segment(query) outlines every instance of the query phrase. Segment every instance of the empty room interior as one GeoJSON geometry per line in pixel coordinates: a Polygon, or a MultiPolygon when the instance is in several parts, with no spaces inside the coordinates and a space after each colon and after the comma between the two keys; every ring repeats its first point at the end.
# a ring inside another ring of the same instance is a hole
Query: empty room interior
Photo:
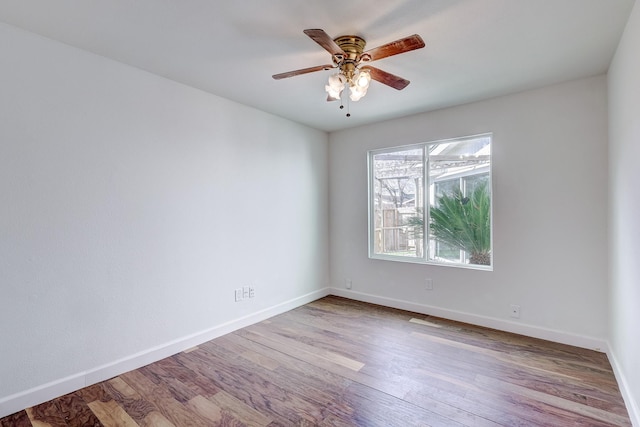
{"type": "Polygon", "coordinates": [[[640,7],[635,0],[397,0],[155,1],[10,0],[0,6],[0,426],[141,425],[293,425],[503,426],[532,425],[640,426],[640,224],[640,41],[640,7]]]}

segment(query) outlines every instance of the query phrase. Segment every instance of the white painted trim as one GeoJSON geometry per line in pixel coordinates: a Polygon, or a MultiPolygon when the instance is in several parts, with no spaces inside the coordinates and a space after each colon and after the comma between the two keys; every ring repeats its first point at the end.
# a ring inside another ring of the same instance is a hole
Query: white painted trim
{"type": "Polygon", "coordinates": [[[626,407],[629,416],[632,423],[633,427],[640,427],[640,409],[636,403],[636,401],[633,397],[632,393],[625,376],[614,353],[610,343],[607,343],[607,349],[606,353],[613,370],[616,379],[626,407]]]}
{"type": "Polygon", "coordinates": [[[0,399],[0,418],[38,404],[127,372],[157,361],[234,331],[261,321],[311,302],[330,294],[329,287],[318,290],[247,315],[172,341],[103,365],[20,392],[0,399]]]}
{"type": "Polygon", "coordinates": [[[594,338],[525,324],[502,319],[476,315],[468,313],[445,309],[418,303],[384,297],[338,288],[330,288],[330,294],[356,300],[390,307],[443,318],[527,336],[598,351],[605,352],[607,347],[606,341],[594,338]]]}

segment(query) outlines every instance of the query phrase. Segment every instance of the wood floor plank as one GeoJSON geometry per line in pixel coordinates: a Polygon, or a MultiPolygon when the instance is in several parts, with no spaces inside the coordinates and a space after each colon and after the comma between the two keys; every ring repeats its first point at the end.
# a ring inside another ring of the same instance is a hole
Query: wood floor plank
{"type": "Polygon", "coordinates": [[[167,419],[164,415],[156,411],[150,411],[144,418],[140,424],[141,427],[179,427],[174,424],[167,419]]]}
{"type": "Polygon", "coordinates": [[[5,427],[31,427],[32,425],[31,421],[30,421],[26,411],[23,410],[9,416],[0,419],[0,426],[5,427]]]}
{"type": "Polygon", "coordinates": [[[75,394],[82,399],[85,403],[89,403],[94,401],[107,402],[112,400],[110,396],[106,392],[102,383],[89,386],[77,391],[75,394]]]}
{"type": "MultiPolygon", "coordinates": [[[[268,416],[280,422],[291,423],[299,422],[305,419],[317,420],[322,418],[322,407],[320,402],[304,395],[306,388],[297,383],[285,380],[276,373],[262,368],[256,365],[247,366],[244,360],[231,353],[227,353],[223,347],[202,345],[200,351],[180,356],[184,358],[195,358],[193,362],[201,365],[206,361],[213,361],[216,369],[208,370],[202,368],[200,372],[208,376],[222,388],[230,394],[261,411],[268,416]]],[[[318,396],[314,392],[314,397],[318,396]]]]}
{"type": "Polygon", "coordinates": [[[235,418],[247,425],[259,427],[264,427],[268,425],[273,421],[271,418],[264,415],[257,410],[246,404],[228,393],[221,391],[209,398],[217,407],[234,415],[235,418]]]}
{"type": "Polygon", "coordinates": [[[507,382],[483,376],[479,376],[475,381],[493,389],[498,389],[508,393],[517,394],[522,396],[531,398],[539,402],[543,403],[573,412],[581,415],[587,417],[619,426],[625,426],[630,425],[625,417],[606,411],[559,397],[507,382]]]}
{"type": "Polygon", "coordinates": [[[245,329],[247,330],[237,331],[239,334],[247,339],[261,344],[272,349],[283,353],[312,365],[318,366],[348,378],[352,377],[363,366],[361,362],[356,361],[358,365],[348,363],[343,363],[335,357],[327,357],[319,352],[315,352],[313,347],[307,344],[299,343],[294,340],[280,336],[277,334],[264,331],[261,332],[254,329],[245,329]]]}
{"type": "Polygon", "coordinates": [[[188,401],[187,405],[193,410],[201,416],[205,418],[215,424],[219,424],[221,421],[223,416],[221,408],[211,401],[201,395],[197,395],[188,401]]]}
{"type": "Polygon", "coordinates": [[[89,408],[84,400],[77,393],[72,393],[60,397],[54,400],[55,404],[58,406],[59,410],[65,421],[70,427],[84,427],[89,426],[98,427],[102,427],[102,424],[89,408]]]}
{"type": "Polygon", "coordinates": [[[150,365],[0,419],[0,426],[68,427],[73,426],[173,427],[192,426],[266,426],[270,427],[313,426],[467,426],[481,427],[544,426],[627,427],[631,424],[610,364],[602,353],[433,317],[335,297],[326,297],[179,353],[150,365]]]}
{"type": "Polygon", "coordinates": [[[197,395],[202,392],[197,386],[193,385],[190,387],[179,380],[163,369],[160,363],[156,363],[142,368],[139,370],[157,386],[160,386],[167,389],[172,397],[179,402],[184,403],[188,401],[197,395]]]}
{"type": "Polygon", "coordinates": [[[96,400],[87,404],[89,407],[96,416],[105,427],[139,427],[139,426],[124,409],[113,400],[106,402],[100,400],[96,400]]]}
{"type": "Polygon", "coordinates": [[[31,422],[34,427],[67,427],[68,425],[65,421],[57,405],[52,401],[48,401],[25,410],[31,422]]]}
{"type": "MultiPolygon", "coordinates": [[[[483,413],[485,417],[494,421],[508,419],[523,425],[575,426],[596,427],[614,427],[609,423],[600,421],[590,418],[521,395],[497,392],[486,388],[482,393],[472,392],[467,395],[467,400],[477,403],[478,413],[483,413]]],[[[503,425],[510,425],[508,422],[503,425]]]]}
{"type": "MultiPolygon", "coordinates": [[[[291,382],[299,384],[304,384],[306,390],[313,393],[317,398],[323,396],[331,400],[337,393],[341,393],[351,382],[350,380],[341,375],[337,375],[320,367],[305,362],[284,353],[279,352],[275,352],[270,348],[242,337],[237,334],[228,334],[223,340],[219,341],[223,348],[233,351],[243,352],[248,349],[257,354],[268,354],[271,359],[276,361],[278,367],[273,370],[277,376],[287,379],[287,382],[291,382]]],[[[264,366],[260,362],[259,366],[264,366]]]]}
{"type": "MultiPolygon", "coordinates": [[[[324,408],[324,412],[343,415],[352,413],[352,409],[334,396],[341,394],[352,382],[344,377],[307,363],[283,353],[275,352],[268,348],[234,334],[229,334],[224,340],[219,341],[223,348],[233,351],[241,351],[245,348],[250,348],[257,353],[268,352],[272,358],[277,359],[279,366],[269,378],[268,380],[283,386],[290,392],[306,396],[308,400],[313,402],[317,407],[324,408]],[[293,384],[304,384],[304,388],[290,386],[293,384]]],[[[352,374],[356,373],[346,368],[341,368],[352,374]]],[[[297,420],[302,422],[305,420],[297,420]]]]}
{"type": "Polygon", "coordinates": [[[142,369],[122,374],[121,377],[147,401],[153,404],[162,415],[176,426],[202,426],[207,425],[207,420],[185,407],[182,403],[175,399],[170,388],[157,385],[148,377],[144,373],[142,369]]]}
{"type": "MultiPolygon", "coordinates": [[[[484,348],[479,348],[470,345],[423,334],[414,334],[414,336],[465,350],[478,355],[465,354],[464,359],[472,364],[477,372],[482,368],[497,371],[501,375],[508,375],[513,373],[512,378],[531,379],[534,387],[542,386],[546,383],[552,383],[555,390],[566,388],[570,389],[566,394],[568,399],[573,394],[574,398],[590,396],[600,400],[611,399],[612,403],[609,409],[616,407],[620,409],[623,402],[619,399],[620,395],[617,386],[612,388],[609,378],[603,380],[599,378],[603,373],[598,372],[594,378],[592,370],[583,368],[582,370],[573,368],[567,369],[561,364],[556,364],[554,357],[547,357],[542,360],[537,359],[531,355],[506,353],[484,348]]],[[[453,360],[456,356],[448,352],[449,355],[453,360]]],[[[457,361],[458,366],[463,362],[457,361]]]]}
{"type": "MultiPolygon", "coordinates": [[[[193,370],[188,368],[180,363],[179,359],[175,356],[173,356],[162,360],[155,364],[160,369],[159,373],[165,377],[170,376],[177,380],[182,384],[186,386],[195,393],[203,395],[214,394],[220,391],[212,382],[207,380],[193,370]]],[[[196,351],[195,349],[191,351],[196,351]]]]}
{"type": "Polygon", "coordinates": [[[122,406],[129,415],[140,425],[145,425],[147,417],[152,413],[157,411],[156,406],[146,400],[135,390],[131,387],[120,377],[117,377],[102,383],[107,394],[121,406],[122,406]]]}
{"type": "Polygon", "coordinates": [[[416,395],[409,391],[403,398],[403,400],[422,408],[467,426],[486,427],[498,427],[511,424],[501,424],[488,418],[483,415],[477,413],[477,407],[466,404],[460,404],[461,399],[449,399],[444,401],[422,394],[416,395]]]}
{"type": "Polygon", "coordinates": [[[248,327],[247,329],[271,339],[289,346],[295,347],[302,352],[307,352],[310,357],[318,358],[322,358],[332,363],[343,366],[357,372],[365,365],[362,362],[327,349],[306,342],[298,337],[293,337],[290,330],[287,334],[277,333],[273,333],[270,328],[266,328],[259,324],[248,327]]]}
{"type": "Polygon", "coordinates": [[[425,409],[417,407],[403,400],[394,397],[369,387],[354,382],[341,397],[355,409],[350,421],[355,425],[401,427],[420,426],[445,427],[463,426],[464,424],[425,409]]]}
{"type": "Polygon", "coordinates": [[[112,387],[111,391],[115,392],[119,395],[125,398],[130,398],[135,399],[141,397],[139,393],[125,382],[122,378],[116,377],[107,381],[107,384],[112,387]]]}
{"type": "MultiPolygon", "coordinates": [[[[609,411],[620,412],[621,406],[606,401],[608,395],[602,395],[599,390],[589,388],[578,382],[569,382],[561,376],[554,378],[546,371],[544,376],[536,371],[527,372],[522,370],[522,365],[505,365],[495,361],[490,363],[480,360],[474,360],[473,355],[464,355],[470,361],[475,362],[471,365],[471,372],[475,375],[484,375],[488,376],[499,375],[512,382],[519,383],[550,394],[558,398],[571,399],[583,405],[587,400],[594,406],[609,411]]],[[[454,382],[453,377],[449,374],[443,378],[439,372],[448,371],[443,369],[430,372],[423,364],[415,364],[411,365],[407,363],[405,375],[415,378],[420,378],[424,381],[428,381],[431,376],[454,382]]],[[[470,368],[463,368],[463,362],[456,360],[456,364],[460,370],[470,368]]],[[[469,384],[469,379],[464,383],[469,384]]]]}

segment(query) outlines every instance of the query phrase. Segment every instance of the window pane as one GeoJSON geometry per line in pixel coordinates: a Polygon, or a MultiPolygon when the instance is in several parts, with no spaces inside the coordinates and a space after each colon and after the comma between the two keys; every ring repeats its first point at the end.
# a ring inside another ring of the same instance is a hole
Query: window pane
{"type": "MultiPolygon", "coordinates": [[[[429,241],[431,258],[429,259],[457,263],[461,263],[464,259],[464,255],[461,250],[454,246],[452,246],[443,241],[439,241],[432,239],[429,241]]],[[[460,179],[458,178],[433,182],[433,194],[434,206],[440,206],[439,201],[444,195],[451,194],[455,191],[460,188],[460,179]]]]}
{"type": "Polygon", "coordinates": [[[492,267],[491,216],[491,134],[482,135],[380,150],[369,151],[370,212],[369,225],[369,256],[373,258],[437,264],[476,266],[483,269],[492,267]]]}
{"type": "Polygon", "coordinates": [[[372,159],[373,209],[373,253],[380,254],[410,257],[423,257],[423,234],[424,224],[422,204],[424,191],[423,183],[424,169],[424,151],[422,147],[412,149],[375,154],[372,159]]]}
{"type": "Polygon", "coordinates": [[[463,263],[481,265],[491,265],[491,201],[490,172],[490,135],[456,141],[450,141],[429,145],[429,179],[430,183],[429,218],[429,260],[446,263],[463,263]]]}

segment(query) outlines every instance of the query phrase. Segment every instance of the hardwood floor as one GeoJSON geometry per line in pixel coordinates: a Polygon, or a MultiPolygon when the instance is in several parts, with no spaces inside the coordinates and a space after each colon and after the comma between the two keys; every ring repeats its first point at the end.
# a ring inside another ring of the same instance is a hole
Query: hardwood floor
{"type": "Polygon", "coordinates": [[[286,313],[227,335],[145,367],[0,419],[3,426],[249,426],[632,426],[606,356],[601,353],[335,297],[327,297],[286,313]]]}

